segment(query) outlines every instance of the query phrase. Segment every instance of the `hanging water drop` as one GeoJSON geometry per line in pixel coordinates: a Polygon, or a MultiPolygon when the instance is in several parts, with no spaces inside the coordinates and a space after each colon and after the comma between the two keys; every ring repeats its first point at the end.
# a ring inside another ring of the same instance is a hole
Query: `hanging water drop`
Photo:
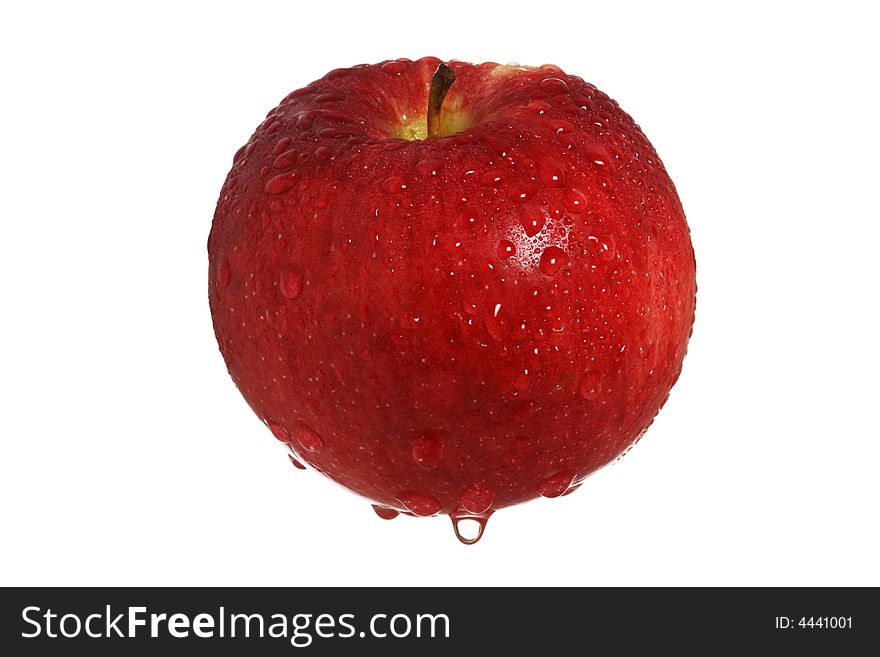
{"type": "Polygon", "coordinates": [[[454,512],[450,516],[455,534],[459,541],[466,545],[472,545],[478,542],[483,536],[488,520],[492,513],[475,514],[454,512]]]}
{"type": "Polygon", "coordinates": [[[387,507],[375,504],[372,505],[372,508],[377,516],[385,520],[390,520],[395,518],[400,514],[397,510],[387,507]]]}
{"type": "Polygon", "coordinates": [[[266,420],[266,424],[275,438],[281,442],[286,444],[291,441],[291,436],[285,428],[278,423],[272,420],[266,420]]]}

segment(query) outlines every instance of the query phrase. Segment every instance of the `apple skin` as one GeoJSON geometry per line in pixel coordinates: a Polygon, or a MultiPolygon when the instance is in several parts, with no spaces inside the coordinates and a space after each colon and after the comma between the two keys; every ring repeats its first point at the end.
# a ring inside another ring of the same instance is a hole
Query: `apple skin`
{"type": "Polygon", "coordinates": [[[218,201],[209,240],[209,300],[218,344],[232,378],[251,408],[300,460],[379,505],[414,515],[481,515],[543,495],[550,498],[572,491],[588,475],[622,455],[647,430],[679,376],[694,318],[696,286],[694,253],[679,197],[653,147],[627,113],[594,86],[553,66],[534,68],[450,62],[458,77],[445,98],[443,121],[451,135],[433,139],[399,139],[424,124],[429,84],[440,59],[426,58],[339,69],[282,100],[237,154],[218,201]]]}

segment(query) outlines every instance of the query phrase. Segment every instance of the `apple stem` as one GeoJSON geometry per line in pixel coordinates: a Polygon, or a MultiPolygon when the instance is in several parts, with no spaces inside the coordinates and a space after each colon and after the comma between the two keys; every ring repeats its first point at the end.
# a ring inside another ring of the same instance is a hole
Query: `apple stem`
{"type": "Polygon", "coordinates": [[[432,77],[429,94],[427,117],[427,130],[428,138],[436,138],[440,136],[441,126],[441,111],[444,100],[449,89],[456,78],[455,74],[452,68],[445,63],[441,63],[436,70],[432,77]]]}

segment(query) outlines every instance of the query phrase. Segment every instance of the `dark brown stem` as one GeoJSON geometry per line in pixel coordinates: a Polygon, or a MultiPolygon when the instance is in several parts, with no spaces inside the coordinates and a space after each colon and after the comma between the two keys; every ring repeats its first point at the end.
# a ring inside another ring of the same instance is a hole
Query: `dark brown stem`
{"type": "Polygon", "coordinates": [[[452,68],[442,62],[435,72],[432,78],[429,94],[427,117],[427,132],[428,138],[436,138],[440,136],[441,124],[441,111],[444,100],[449,89],[456,78],[455,74],[452,68]]]}

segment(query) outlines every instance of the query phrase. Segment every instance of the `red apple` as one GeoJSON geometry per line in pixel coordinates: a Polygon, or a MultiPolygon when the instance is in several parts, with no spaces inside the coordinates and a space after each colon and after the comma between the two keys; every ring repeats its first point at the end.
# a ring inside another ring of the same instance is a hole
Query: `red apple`
{"type": "Polygon", "coordinates": [[[647,430],[679,375],[695,315],[695,261],[685,217],[675,188],[651,144],[628,114],[597,88],[556,68],[450,62],[427,58],[340,69],[284,98],[237,153],[218,202],[209,241],[209,299],[218,343],[232,378],[253,410],[301,461],[376,503],[382,516],[447,514],[484,521],[494,510],[538,497],[555,497],[574,490],[586,476],[622,455],[647,430]]]}

